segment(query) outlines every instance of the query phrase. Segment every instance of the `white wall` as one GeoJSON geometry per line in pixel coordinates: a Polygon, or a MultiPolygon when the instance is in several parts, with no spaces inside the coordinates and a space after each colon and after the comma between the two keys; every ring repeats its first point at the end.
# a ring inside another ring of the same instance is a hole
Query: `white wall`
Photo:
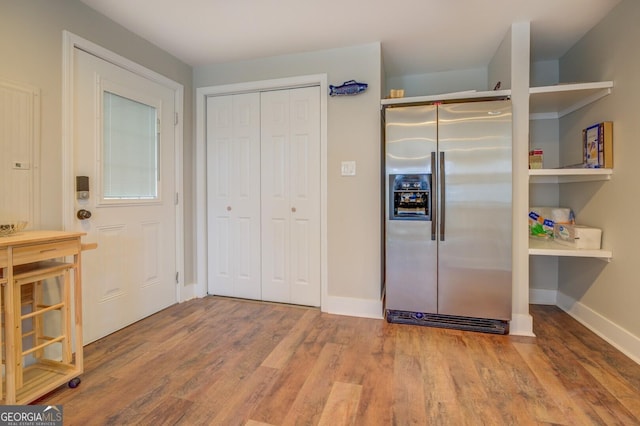
{"type": "Polygon", "coordinates": [[[496,86],[499,81],[500,83],[500,89],[511,89],[512,71],[512,38],[513,36],[512,29],[510,26],[488,65],[488,77],[486,82],[487,90],[496,86]]]}
{"type": "Polygon", "coordinates": [[[436,95],[439,94],[471,90],[482,91],[487,90],[487,68],[472,68],[474,69],[456,70],[442,72],[400,76],[391,76],[386,79],[386,86],[387,90],[383,93],[383,97],[388,97],[390,89],[405,89],[405,97],[436,95]]]}
{"type": "Polygon", "coordinates": [[[546,61],[539,61],[531,64],[530,77],[530,81],[531,87],[535,87],[553,85],[559,82],[559,60],[548,60],[546,61]]]}
{"type": "Polygon", "coordinates": [[[640,207],[640,199],[637,195],[640,170],[637,163],[640,156],[638,106],[640,102],[640,58],[637,48],[640,37],[640,3],[636,0],[624,0],[560,60],[560,81],[585,81],[614,80],[613,94],[565,118],[561,124],[561,162],[581,162],[581,130],[589,125],[606,120],[614,121],[614,173],[611,182],[564,185],[560,194],[561,202],[572,206],[580,223],[603,228],[603,246],[613,251],[613,260],[609,263],[586,259],[561,259],[559,271],[559,289],[565,308],[580,310],[582,318],[596,331],[608,337],[628,342],[627,352],[635,345],[635,357],[640,360],[640,287],[638,277],[638,241],[640,237],[640,223],[637,212],[640,207]]]}
{"type": "MultiPolygon", "coordinates": [[[[327,74],[329,84],[337,85],[352,79],[370,84],[368,90],[356,96],[329,97],[328,102],[328,133],[327,186],[328,292],[330,296],[354,302],[353,310],[360,301],[370,301],[381,308],[380,299],[382,277],[380,268],[381,260],[381,204],[380,174],[381,170],[380,101],[382,80],[380,43],[282,56],[235,63],[206,65],[194,68],[194,84],[195,88],[282,78],[302,75],[327,74]],[[353,177],[342,177],[340,171],[341,162],[346,160],[355,161],[357,174],[353,177]]],[[[349,306],[347,302],[343,312],[348,314],[349,306]]]]}

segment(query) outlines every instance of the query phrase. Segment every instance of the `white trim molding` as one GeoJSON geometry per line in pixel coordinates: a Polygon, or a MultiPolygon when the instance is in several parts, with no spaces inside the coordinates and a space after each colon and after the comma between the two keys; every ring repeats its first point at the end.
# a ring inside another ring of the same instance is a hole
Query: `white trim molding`
{"type": "Polygon", "coordinates": [[[325,313],[328,298],[327,236],[327,134],[328,130],[327,111],[327,100],[328,86],[326,73],[278,79],[266,80],[196,88],[196,139],[195,156],[196,178],[196,262],[197,266],[196,277],[196,287],[193,293],[196,297],[203,297],[207,295],[207,266],[208,262],[207,251],[207,201],[206,178],[206,98],[212,96],[312,86],[320,86],[320,109],[321,121],[320,125],[321,139],[321,191],[320,195],[321,207],[320,217],[321,237],[320,255],[321,259],[321,310],[325,313]]]}
{"type": "Polygon", "coordinates": [[[322,311],[327,313],[341,315],[378,319],[383,319],[383,305],[381,300],[371,299],[363,299],[346,297],[328,296],[323,302],[322,311]]]}
{"type": "Polygon", "coordinates": [[[512,316],[509,327],[509,334],[511,335],[524,336],[535,337],[535,335],[532,330],[533,330],[533,319],[531,315],[527,314],[515,314],[515,312],[512,316]]]}
{"type": "Polygon", "coordinates": [[[557,297],[557,306],[563,310],[594,333],[603,339],[637,363],[640,364],[640,337],[634,335],[619,325],[606,318],[582,303],[559,291],[557,297]]]}

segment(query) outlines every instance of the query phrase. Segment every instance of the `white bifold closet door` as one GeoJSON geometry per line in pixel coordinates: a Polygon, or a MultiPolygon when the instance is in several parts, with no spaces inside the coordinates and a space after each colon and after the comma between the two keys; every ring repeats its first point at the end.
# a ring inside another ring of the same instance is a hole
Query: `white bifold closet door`
{"type": "Polygon", "coordinates": [[[265,92],[261,94],[261,148],[262,260],[262,296],[264,300],[315,306],[320,306],[320,91],[319,86],[288,90],[265,92]]]}
{"type": "Polygon", "coordinates": [[[211,97],[207,98],[207,172],[208,236],[208,293],[218,295],[261,300],[260,243],[260,93],[245,94],[211,97]]]}
{"type": "Polygon", "coordinates": [[[320,306],[320,87],[310,87],[265,92],[211,97],[207,99],[207,158],[208,234],[208,290],[210,294],[314,306],[320,306]]]}

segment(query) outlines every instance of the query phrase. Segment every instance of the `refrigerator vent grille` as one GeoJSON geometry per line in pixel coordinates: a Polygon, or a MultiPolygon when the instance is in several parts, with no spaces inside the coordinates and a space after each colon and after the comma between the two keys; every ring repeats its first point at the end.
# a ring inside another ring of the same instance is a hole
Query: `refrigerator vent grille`
{"type": "Polygon", "coordinates": [[[509,325],[508,321],[499,320],[446,315],[392,310],[386,310],[386,317],[388,322],[393,323],[419,325],[460,330],[473,331],[496,334],[509,334],[509,325]]]}

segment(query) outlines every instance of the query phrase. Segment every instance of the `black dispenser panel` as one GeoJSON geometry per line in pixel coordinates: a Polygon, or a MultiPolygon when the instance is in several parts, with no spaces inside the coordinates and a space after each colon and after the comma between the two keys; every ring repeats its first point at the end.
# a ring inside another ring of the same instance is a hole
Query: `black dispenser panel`
{"type": "Polygon", "coordinates": [[[396,175],[389,175],[389,216],[391,220],[418,220],[431,221],[431,174],[398,174],[396,175]]]}

